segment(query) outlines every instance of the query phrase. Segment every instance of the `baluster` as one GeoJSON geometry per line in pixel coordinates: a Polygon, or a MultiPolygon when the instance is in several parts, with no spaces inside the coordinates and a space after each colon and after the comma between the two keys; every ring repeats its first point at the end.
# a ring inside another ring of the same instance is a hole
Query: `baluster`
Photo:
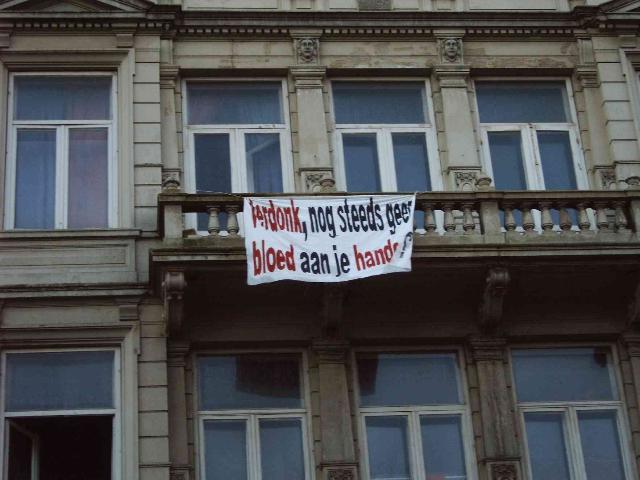
{"type": "Polygon", "coordinates": [[[443,206],[444,214],[444,225],[445,233],[455,233],[455,221],[454,216],[452,211],[454,206],[450,204],[446,204],[443,206]]]}
{"type": "Polygon", "coordinates": [[[551,215],[550,208],[551,204],[544,202],[540,202],[541,216],[541,221],[543,232],[543,234],[549,234],[553,233],[553,225],[554,227],[553,220],[551,215]]]}
{"type": "Polygon", "coordinates": [[[503,208],[504,212],[504,227],[506,231],[515,231],[517,226],[513,210],[513,205],[509,204],[504,204],[503,208]]]}
{"type": "Polygon", "coordinates": [[[424,218],[425,230],[427,235],[435,235],[436,233],[437,225],[435,219],[434,208],[433,204],[423,204],[424,214],[424,218]]]}
{"type": "Polygon", "coordinates": [[[239,228],[238,222],[237,215],[239,211],[239,206],[227,206],[226,211],[228,214],[227,226],[227,230],[230,236],[235,236],[238,234],[239,228]]]}
{"type": "Polygon", "coordinates": [[[220,228],[219,215],[220,207],[209,207],[208,210],[209,217],[208,224],[208,231],[211,236],[216,236],[220,233],[220,228]]]}
{"type": "Polygon", "coordinates": [[[565,204],[559,204],[558,209],[559,207],[559,217],[560,227],[563,233],[569,232],[572,227],[572,222],[571,217],[568,212],[565,204]]]}
{"type": "Polygon", "coordinates": [[[463,229],[466,234],[473,234],[476,226],[473,216],[473,211],[472,209],[473,205],[469,204],[462,204],[463,214],[463,229]]]}
{"type": "Polygon", "coordinates": [[[600,232],[603,233],[609,232],[609,223],[607,217],[606,208],[606,204],[600,203],[594,204],[596,211],[596,224],[600,232]]]}
{"type": "Polygon", "coordinates": [[[584,232],[590,229],[591,225],[588,213],[587,213],[585,205],[582,202],[576,205],[578,212],[578,225],[581,231],[584,232]]]}
{"type": "Polygon", "coordinates": [[[623,231],[627,230],[628,223],[626,215],[624,209],[624,202],[614,202],[615,214],[615,226],[617,231],[623,231]]]}
{"type": "Polygon", "coordinates": [[[532,213],[530,205],[526,204],[521,208],[523,221],[522,222],[522,226],[526,234],[531,234],[535,233],[534,228],[535,228],[535,224],[532,213]]]}

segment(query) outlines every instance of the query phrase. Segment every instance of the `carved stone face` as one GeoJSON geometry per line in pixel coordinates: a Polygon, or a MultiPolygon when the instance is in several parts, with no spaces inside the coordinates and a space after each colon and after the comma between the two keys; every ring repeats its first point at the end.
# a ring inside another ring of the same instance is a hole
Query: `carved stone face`
{"type": "Polygon", "coordinates": [[[458,57],[460,53],[460,45],[458,39],[451,38],[445,40],[443,44],[443,52],[446,59],[450,61],[455,61],[458,57]]]}
{"type": "Polygon", "coordinates": [[[299,41],[298,47],[298,51],[301,61],[305,62],[309,62],[314,61],[317,55],[317,44],[315,39],[309,38],[304,38],[299,41]]]}

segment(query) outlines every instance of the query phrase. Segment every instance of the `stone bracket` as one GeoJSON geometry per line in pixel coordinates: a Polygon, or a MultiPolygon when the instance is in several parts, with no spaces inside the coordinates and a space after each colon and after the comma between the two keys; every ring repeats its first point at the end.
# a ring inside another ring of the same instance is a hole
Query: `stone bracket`
{"type": "Polygon", "coordinates": [[[640,330],[640,278],[638,278],[636,282],[635,288],[632,297],[631,301],[628,308],[628,327],[633,330],[640,330]]]}
{"type": "Polygon", "coordinates": [[[486,333],[495,332],[500,326],[502,322],[504,300],[507,293],[510,282],[510,275],[508,270],[503,267],[494,267],[489,270],[487,274],[484,292],[478,313],[478,319],[481,330],[486,333]]]}
{"type": "Polygon", "coordinates": [[[119,313],[119,321],[139,321],[139,309],[140,297],[120,297],[115,299],[115,303],[117,304],[119,313]]]}
{"type": "Polygon", "coordinates": [[[165,273],[162,285],[162,290],[167,329],[170,334],[179,334],[182,326],[184,314],[184,294],[187,284],[184,270],[170,270],[165,273]]]}
{"type": "Polygon", "coordinates": [[[495,461],[487,461],[487,467],[490,480],[518,480],[522,478],[520,474],[520,462],[513,460],[497,460],[495,461]]]}

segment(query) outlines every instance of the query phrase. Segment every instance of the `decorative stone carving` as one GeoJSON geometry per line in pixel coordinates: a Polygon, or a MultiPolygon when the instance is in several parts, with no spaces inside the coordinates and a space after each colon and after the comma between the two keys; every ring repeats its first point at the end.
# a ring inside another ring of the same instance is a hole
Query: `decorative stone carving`
{"type": "Polygon", "coordinates": [[[478,176],[477,172],[471,171],[458,171],[454,173],[456,189],[460,191],[474,191],[475,189],[477,176],[478,176]]]}
{"type": "Polygon", "coordinates": [[[180,175],[180,170],[176,169],[165,169],[162,173],[162,189],[172,191],[176,190],[180,190],[181,186],[180,175]]]}
{"type": "Polygon", "coordinates": [[[312,193],[324,193],[335,192],[335,181],[330,170],[303,170],[301,173],[304,185],[305,191],[312,193]]]}
{"type": "Polygon", "coordinates": [[[491,480],[518,480],[517,468],[514,463],[496,463],[491,465],[491,480]]]}
{"type": "Polygon", "coordinates": [[[353,471],[349,469],[333,469],[328,471],[327,480],[355,480],[355,475],[353,471]]]}
{"type": "Polygon", "coordinates": [[[614,169],[603,169],[599,170],[602,189],[605,190],[615,190],[617,185],[617,181],[616,176],[614,169]]]}
{"type": "Polygon", "coordinates": [[[358,6],[359,10],[391,10],[391,0],[358,0],[358,6]]]}
{"type": "Polygon", "coordinates": [[[319,39],[317,38],[305,37],[296,39],[296,45],[297,59],[298,63],[305,64],[314,64],[318,63],[319,57],[319,39]]]}
{"type": "Polygon", "coordinates": [[[169,332],[176,335],[181,329],[184,312],[184,294],[187,284],[184,271],[180,270],[170,270],[165,273],[164,280],[162,284],[162,288],[164,301],[164,309],[169,332]]]}
{"type": "Polygon", "coordinates": [[[342,328],[343,312],[343,307],[345,296],[345,286],[334,284],[325,284],[323,288],[323,319],[322,323],[323,337],[328,338],[336,338],[340,336],[342,328]]]}
{"type": "Polygon", "coordinates": [[[507,268],[498,267],[490,269],[487,275],[483,298],[479,310],[479,321],[481,329],[486,333],[493,332],[497,330],[502,320],[504,299],[506,295],[510,281],[510,276],[507,268]]]}
{"type": "Polygon", "coordinates": [[[635,190],[636,190],[640,189],[640,177],[636,176],[632,176],[627,178],[625,182],[627,183],[628,189],[635,190]]]}
{"type": "Polygon", "coordinates": [[[483,191],[492,190],[493,188],[491,187],[492,181],[491,177],[490,177],[486,174],[484,172],[480,172],[477,177],[476,181],[476,185],[477,189],[483,191]]]}
{"type": "Polygon", "coordinates": [[[463,43],[461,38],[453,37],[448,37],[440,40],[441,58],[442,62],[455,63],[462,63],[463,53],[463,43]]]}

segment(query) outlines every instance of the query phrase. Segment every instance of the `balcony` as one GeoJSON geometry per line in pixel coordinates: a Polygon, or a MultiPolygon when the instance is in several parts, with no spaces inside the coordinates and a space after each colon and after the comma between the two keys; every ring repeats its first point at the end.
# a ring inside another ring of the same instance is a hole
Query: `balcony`
{"type": "MultiPolygon", "coordinates": [[[[572,315],[582,308],[585,315],[594,313],[593,299],[607,297],[606,310],[600,313],[612,319],[612,328],[625,320],[640,270],[640,191],[487,191],[470,192],[431,192],[418,194],[412,273],[380,276],[357,281],[338,288],[349,291],[350,304],[355,319],[360,304],[376,304],[382,318],[400,318],[398,311],[390,311],[385,299],[392,297],[417,299],[417,303],[407,311],[408,315],[439,312],[440,318],[467,318],[477,311],[483,329],[495,328],[501,315],[503,299],[508,286],[509,296],[505,309],[523,309],[536,318],[535,325],[544,330],[543,318],[553,319],[558,302],[573,306],[572,315]]],[[[255,312],[256,319],[266,317],[269,304],[282,305],[282,298],[297,298],[302,303],[295,308],[306,311],[310,305],[318,312],[333,302],[332,291],[315,285],[280,282],[246,290],[246,258],[239,217],[243,207],[243,195],[164,193],[159,196],[159,223],[164,245],[151,251],[151,273],[155,288],[162,289],[164,298],[180,312],[171,315],[172,330],[179,331],[183,316],[195,324],[209,325],[211,312],[244,312],[251,305],[261,306],[255,312]],[[197,232],[187,227],[195,224],[195,213],[208,215],[208,232],[197,232]]],[[[535,333],[528,320],[522,323],[523,332],[535,333]]],[[[226,326],[232,317],[226,314],[218,322],[226,326]]],[[[283,313],[274,307],[274,321],[283,313]]]]}

